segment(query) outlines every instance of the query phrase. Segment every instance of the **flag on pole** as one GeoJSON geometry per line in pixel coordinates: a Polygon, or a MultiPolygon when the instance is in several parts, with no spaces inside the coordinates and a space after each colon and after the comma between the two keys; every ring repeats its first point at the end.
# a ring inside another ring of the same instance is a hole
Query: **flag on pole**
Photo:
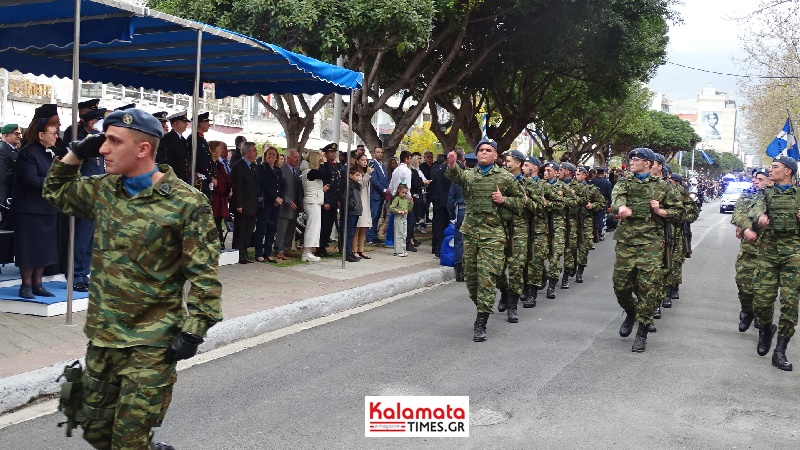
{"type": "Polygon", "coordinates": [[[682,167],[682,160],[684,153],[684,151],[679,151],[677,154],[677,159],[678,165],[681,165],[682,167]]]}
{"type": "Polygon", "coordinates": [[[488,114],[484,113],[483,115],[482,122],[482,127],[481,125],[482,133],[482,137],[485,138],[487,137],[487,120],[488,114]]]}
{"type": "Polygon", "coordinates": [[[774,158],[781,154],[786,154],[796,160],[800,159],[800,152],[798,148],[790,118],[788,118],[784,126],[773,141],[767,146],[766,151],[767,155],[774,158]]]}
{"type": "Polygon", "coordinates": [[[706,161],[710,164],[714,163],[713,162],[713,159],[703,150],[699,150],[699,151],[706,161]]]}

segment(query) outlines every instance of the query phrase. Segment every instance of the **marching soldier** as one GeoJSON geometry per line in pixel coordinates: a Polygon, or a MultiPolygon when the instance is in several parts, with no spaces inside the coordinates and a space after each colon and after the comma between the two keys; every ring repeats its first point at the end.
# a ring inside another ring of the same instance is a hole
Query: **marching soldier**
{"type": "MultiPolygon", "coordinates": [[[[683,178],[678,174],[671,174],[668,179],[677,193],[680,199],[684,209],[683,220],[673,226],[673,237],[674,247],[671,260],[672,264],[665,278],[666,286],[666,294],[662,302],[662,307],[667,308],[672,308],[672,299],[679,299],[679,286],[682,282],[682,269],[687,255],[691,250],[686,231],[693,222],[697,220],[699,213],[696,204],[690,197],[683,184],[683,178]]],[[[669,170],[669,165],[664,166],[669,170]]]]}
{"type": "Polygon", "coordinates": [[[548,227],[546,207],[548,202],[544,197],[544,181],[538,175],[542,163],[537,157],[529,156],[523,165],[526,186],[525,191],[529,198],[541,198],[541,207],[531,211],[528,227],[529,233],[528,255],[525,273],[525,291],[521,297],[524,308],[534,308],[537,303],[538,290],[545,284],[546,277],[545,261],[548,256],[548,227]]]}
{"type": "Polygon", "coordinates": [[[753,306],[753,277],[758,265],[758,241],[752,242],[744,238],[743,232],[749,225],[748,215],[754,204],[756,194],[771,186],[772,182],[768,179],[768,173],[766,169],[755,169],[752,173],[752,187],[742,193],[734,208],[731,221],[736,227],[736,236],[741,242],[735,265],[736,273],[735,277],[741,309],[739,316],[739,331],[744,332],[748,330],[755,317],[753,306]]]}
{"type": "Polygon", "coordinates": [[[595,237],[595,226],[594,219],[598,210],[605,210],[605,199],[597,186],[588,183],[588,170],[584,167],[578,167],[575,175],[578,182],[582,184],[586,202],[580,206],[582,215],[579,219],[581,223],[582,236],[577,253],[577,270],[575,280],[578,283],[583,283],[583,275],[588,263],[588,258],[589,252],[592,248],[595,237]]]}
{"type": "Polygon", "coordinates": [[[565,249],[566,219],[565,210],[573,201],[574,195],[567,185],[559,179],[560,165],[551,161],[544,164],[544,177],[547,183],[543,184],[544,197],[549,202],[546,208],[548,224],[548,253],[549,257],[548,266],[548,282],[546,297],[550,299],[555,299],[555,288],[562,271],[562,263],[561,259],[564,255],[565,249]]]}
{"type": "Polygon", "coordinates": [[[477,168],[465,170],[457,166],[455,151],[448,154],[448,168],[444,176],[462,187],[466,206],[466,212],[462,230],[464,241],[464,251],[463,262],[467,286],[470,298],[477,306],[477,316],[474,325],[474,342],[486,341],[486,326],[489,316],[493,311],[497,285],[503,273],[504,253],[507,240],[507,224],[511,217],[511,211],[522,209],[524,198],[518,183],[509,173],[495,165],[497,144],[492,140],[484,138],[477,144],[476,151],[478,162],[477,168]]]}
{"type": "Polygon", "coordinates": [[[778,336],[771,363],[782,370],[792,371],[792,364],[787,361],[786,350],[789,342],[794,333],[798,317],[798,301],[800,294],[800,244],[798,244],[798,234],[800,227],[800,189],[792,184],[792,178],[797,171],[797,162],[789,156],[781,155],[774,159],[770,167],[769,178],[773,183],[772,187],[767,188],[757,197],[749,214],[752,224],[744,232],[744,236],[751,242],[759,239],[757,269],[754,275],[754,311],[760,325],[757,353],[762,357],[768,353],[772,345],[772,339],[777,331],[778,336]],[[774,305],[780,288],[780,324],[773,324],[774,305]],[[759,237],[755,231],[759,229],[763,230],[759,237]]]}
{"type": "Polygon", "coordinates": [[[565,210],[565,237],[564,260],[564,271],[562,277],[561,289],[569,289],[569,277],[576,275],[577,271],[576,267],[577,253],[582,230],[580,228],[579,218],[581,205],[586,204],[583,186],[574,178],[576,170],[575,166],[568,162],[563,162],[560,167],[559,176],[562,182],[567,185],[567,189],[572,194],[565,210]]]}
{"type": "Polygon", "coordinates": [[[633,352],[645,352],[648,328],[652,324],[655,308],[660,303],[661,284],[659,280],[663,277],[664,235],[664,221],[680,216],[682,212],[680,201],[671,189],[650,174],[655,158],[654,152],[647,148],[637,148],[628,153],[630,174],[617,181],[612,192],[612,210],[621,218],[616,234],[616,256],[612,280],[618,303],[627,313],[618,333],[623,337],[630,336],[635,322],[639,323],[636,338],[632,347],[633,352]]]}

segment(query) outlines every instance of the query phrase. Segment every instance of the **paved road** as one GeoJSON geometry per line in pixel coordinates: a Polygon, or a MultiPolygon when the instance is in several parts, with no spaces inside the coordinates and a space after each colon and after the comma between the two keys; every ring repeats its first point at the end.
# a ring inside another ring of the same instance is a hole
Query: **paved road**
{"type": "MultiPolygon", "coordinates": [[[[591,254],[585,283],[559,292],[556,300],[542,300],[534,310],[521,310],[519,324],[507,324],[501,314],[491,316],[486,343],[471,342],[474,309],[462,283],[452,283],[274,341],[180,372],[175,401],[158,436],[182,449],[360,448],[634,448],[797,448],[800,443],[800,380],[796,372],[783,372],[771,367],[769,358],[756,356],[756,332],[738,333],[738,303],[732,275],[737,246],[727,215],[720,215],[713,204],[707,206],[695,227],[696,255],[688,261],[680,298],[658,323],[658,332],[650,336],[645,354],[631,353],[632,338],[619,338],[617,330],[623,318],[610,285],[614,242],[602,242],[591,254]],[[365,395],[470,395],[471,420],[470,438],[365,438],[363,420],[365,395]]],[[[52,415],[0,430],[0,449],[58,449],[85,448],[79,438],[65,439],[55,424],[61,417],[52,415]]],[[[789,358],[800,365],[799,352],[790,346],[789,358]]]]}

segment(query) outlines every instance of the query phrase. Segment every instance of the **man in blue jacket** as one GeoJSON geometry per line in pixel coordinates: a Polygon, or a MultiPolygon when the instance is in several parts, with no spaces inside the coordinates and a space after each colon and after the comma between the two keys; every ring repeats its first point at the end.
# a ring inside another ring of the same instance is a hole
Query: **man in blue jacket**
{"type": "Polygon", "coordinates": [[[370,210],[372,218],[372,227],[367,232],[366,237],[367,243],[382,244],[382,240],[377,235],[377,227],[383,210],[386,194],[389,193],[389,180],[387,176],[386,170],[382,162],[383,154],[383,150],[380,146],[376,146],[371,153],[373,159],[368,162],[373,169],[370,180],[371,187],[370,198],[370,210]]]}

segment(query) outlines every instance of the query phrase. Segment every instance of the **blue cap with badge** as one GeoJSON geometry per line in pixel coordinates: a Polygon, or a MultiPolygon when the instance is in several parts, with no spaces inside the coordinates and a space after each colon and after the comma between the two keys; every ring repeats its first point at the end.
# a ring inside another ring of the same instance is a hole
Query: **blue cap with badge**
{"type": "Polygon", "coordinates": [[[792,174],[796,174],[798,166],[797,161],[792,158],[788,155],[782,154],[773,159],[773,162],[778,162],[782,164],[791,170],[792,170],[792,174]]]}
{"type": "Polygon", "coordinates": [[[143,110],[136,108],[115,111],[106,116],[103,122],[103,131],[105,131],[111,126],[127,128],[142,132],[151,135],[160,139],[163,137],[163,128],[160,122],[151,114],[143,110]]]}
{"type": "Polygon", "coordinates": [[[505,154],[506,156],[510,156],[521,161],[525,161],[526,160],[526,156],[519,150],[515,149],[511,150],[508,150],[505,154]]]}
{"type": "Polygon", "coordinates": [[[550,168],[556,170],[556,171],[560,169],[560,168],[559,164],[553,161],[549,161],[545,163],[544,164],[544,168],[550,168]]]}
{"type": "Polygon", "coordinates": [[[481,145],[487,144],[491,146],[496,150],[497,150],[497,142],[487,137],[483,137],[480,142],[476,145],[475,150],[476,154],[481,145]]]}
{"type": "Polygon", "coordinates": [[[651,149],[642,147],[643,148],[636,148],[628,153],[628,158],[634,158],[634,157],[643,159],[651,162],[655,161],[655,153],[651,149]]]}
{"type": "Polygon", "coordinates": [[[563,169],[573,172],[577,171],[576,170],[576,166],[568,162],[562,162],[560,167],[563,169]]]}
{"type": "Polygon", "coordinates": [[[534,156],[528,156],[526,159],[526,161],[538,167],[541,167],[542,164],[540,159],[534,156]]]}

